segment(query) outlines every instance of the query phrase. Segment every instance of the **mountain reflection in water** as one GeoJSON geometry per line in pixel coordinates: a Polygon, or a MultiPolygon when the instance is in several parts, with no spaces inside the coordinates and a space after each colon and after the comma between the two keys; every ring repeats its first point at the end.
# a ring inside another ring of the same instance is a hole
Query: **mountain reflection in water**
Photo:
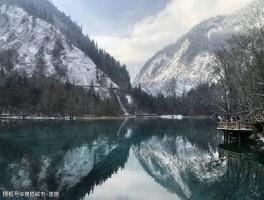
{"type": "Polygon", "coordinates": [[[216,131],[216,123],[211,120],[191,120],[185,119],[180,121],[165,119],[131,119],[123,121],[62,122],[34,122],[24,121],[2,122],[0,130],[0,192],[7,191],[60,191],[60,199],[66,200],[83,199],[192,199],[264,199],[263,155],[243,146],[239,147],[225,144],[218,147],[223,141],[222,135],[216,131]]]}

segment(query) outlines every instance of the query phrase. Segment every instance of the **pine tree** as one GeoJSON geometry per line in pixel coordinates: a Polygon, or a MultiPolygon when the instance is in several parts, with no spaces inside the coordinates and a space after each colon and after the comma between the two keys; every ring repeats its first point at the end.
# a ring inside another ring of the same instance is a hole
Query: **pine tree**
{"type": "Polygon", "coordinates": [[[10,72],[13,70],[14,66],[13,54],[11,49],[9,49],[8,51],[7,58],[6,69],[9,73],[10,72]]]}
{"type": "Polygon", "coordinates": [[[38,77],[43,78],[45,77],[46,61],[45,62],[44,46],[42,45],[35,56],[37,62],[36,65],[36,69],[34,73],[34,76],[38,77]]]}

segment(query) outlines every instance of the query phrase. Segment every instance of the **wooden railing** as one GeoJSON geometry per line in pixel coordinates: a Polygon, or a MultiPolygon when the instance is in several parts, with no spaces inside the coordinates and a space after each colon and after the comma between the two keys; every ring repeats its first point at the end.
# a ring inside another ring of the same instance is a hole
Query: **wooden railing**
{"type": "Polygon", "coordinates": [[[217,129],[222,130],[252,130],[252,123],[250,122],[244,122],[238,121],[236,122],[219,122],[217,128],[217,129]]]}
{"type": "Polygon", "coordinates": [[[256,111],[239,120],[234,122],[226,122],[228,121],[219,122],[217,128],[221,130],[253,130],[253,126],[259,123],[264,123],[264,111],[256,111]]]}

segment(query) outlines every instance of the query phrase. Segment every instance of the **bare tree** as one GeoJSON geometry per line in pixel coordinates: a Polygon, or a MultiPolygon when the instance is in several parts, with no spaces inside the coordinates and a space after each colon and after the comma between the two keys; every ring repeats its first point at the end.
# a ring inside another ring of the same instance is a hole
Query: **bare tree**
{"type": "Polygon", "coordinates": [[[227,43],[228,44],[216,53],[216,74],[219,80],[219,84],[222,88],[218,98],[223,109],[227,112],[235,114],[242,113],[251,113],[257,110],[263,110],[264,106],[264,41],[264,10],[264,0],[254,2],[248,14],[247,12],[243,22],[242,31],[231,36],[227,43]]]}

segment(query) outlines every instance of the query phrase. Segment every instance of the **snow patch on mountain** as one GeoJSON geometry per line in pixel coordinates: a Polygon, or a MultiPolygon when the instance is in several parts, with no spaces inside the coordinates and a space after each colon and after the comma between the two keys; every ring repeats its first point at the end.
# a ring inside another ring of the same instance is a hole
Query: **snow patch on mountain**
{"type": "Polygon", "coordinates": [[[133,99],[131,95],[127,95],[125,96],[128,104],[133,104],[134,100],[133,102],[133,99]]]}
{"type": "Polygon", "coordinates": [[[182,120],[183,118],[183,116],[181,115],[161,115],[163,116],[159,116],[159,118],[167,119],[171,119],[182,120]]]}
{"type": "Polygon", "coordinates": [[[208,39],[211,39],[211,36],[215,33],[219,33],[217,32],[223,31],[223,27],[221,26],[216,25],[216,27],[209,30],[208,34],[207,35],[208,39]]]}

